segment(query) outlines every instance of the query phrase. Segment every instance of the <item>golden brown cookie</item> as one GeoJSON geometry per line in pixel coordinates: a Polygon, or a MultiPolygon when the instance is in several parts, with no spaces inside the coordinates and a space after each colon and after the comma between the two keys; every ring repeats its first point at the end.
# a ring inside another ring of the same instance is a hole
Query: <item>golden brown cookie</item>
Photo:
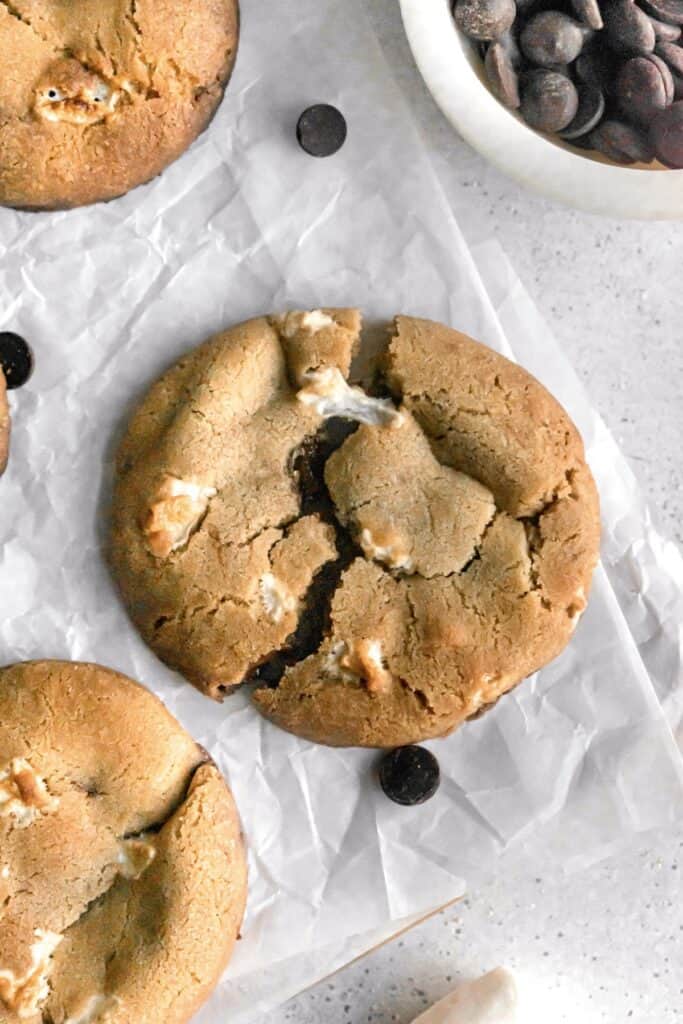
{"type": "Polygon", "coordinates": [[[0,51],[3,55],[3,73],[0,77],[0,204],[26,208],[49,209],[77,206],[118,196],[157,175],[183,152],[206,126],[219,103],[234,63],[238,33],[238,0],[198,0],[190,5],[176,0],[82,0],[77,4],[54,0],[16,0],[0,6],[0,51]]]}
{"type": "Polygon", "coordinates": [[[1,366],[0,369],[0,474],[3,473],[7,465],[9,454],[10,431],[11,425],[5,377],[1,366]]]}
{"type": "Polygon", "coordinates": [[[43,661],[0,668],[0,1024],[89,1024],[180,1024],[187,1021],[211,991],[229,960],[242,919],[246,892],[246,867],[237,811],[219,770],[154,696],[131,680],[96,665],[43,661]]]}
{"type": "Polygon", "coordinates": [[[219,335],[181,360],[154,385],[134,416],[119,452],[111,534],[111,564],[134,622],[156,653],[211,696],[219,697],[245,681],[260,683],[253,696],[258,709],[283,727],[315,741],[341,745],[394,746],[449,732],[562,651],[585,606],[599,547],[599,504],[579,435],[563,409],[532,376],[493,351],[440,324],[398,316],[372,395],[347,383],[350,361],[360,342],[360,318],[356,311],[326,309],[250,321],[219,335]]]}

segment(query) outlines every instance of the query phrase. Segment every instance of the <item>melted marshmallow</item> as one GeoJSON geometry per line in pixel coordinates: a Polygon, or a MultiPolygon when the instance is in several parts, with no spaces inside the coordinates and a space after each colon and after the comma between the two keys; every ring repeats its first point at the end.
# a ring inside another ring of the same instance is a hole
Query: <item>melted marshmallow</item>
{"type": "Polygon", "coordinates": [[[156,856],[156,848],[151,842],[141,839],[124,840],[120,843],[118,855],[119,873],[125,878],[133,880],[138,879],[150,865],[156,856]]]}
{"type": "Polygon", "coordinates": [[[12,817],[19,828],[30,826],[41,814],[55,810],[59,803],[58,798],[51,796],[44,779],[36,773],[28,761],[23,758],[14,758],[6,769],[0,772],[0,817],[12,817]]]}
{"type": "Polygon", "coordinates": [[[296,608],[296,600],[286,588],[271,572],[263,574],[259,582],[259,590],[262,603],[269,618],[276,624],[282,621],[285,615],[296,608]]]}
{"type": "Polygon", "coordinates": [[[48,977],[51,958],[64,936],[53,932],[36,929],[35,933],[36,941],[30,945],[31,965],[23,976],[17,977],[12,971],[0,969],[0,999],[11,1010],[15,1011],[19,1018],[27,1018],[37,1014],[39,1005],[47,998],[49,992],[48,977]]]}
{"type": "Polygon", "coordinates": [[[184,480],[168,475],[164,480],[150,509],[145,529],[148,549],[157,557],[165,557],[172,552],[185,546],[206,512],[209,500],[218,493],[215,488],[202,485],[190,480],[184,480]]]}
{"type": "Polygon", "coordinates": [[[402,551],[397,544],[390,543],[381,545],[368,528],[362,530],[360,540],[361,546],[367,557],[385,564],[390,569],[402,570],[406,572],[412,572],[414,563],[407,551],[402,551]]]}
{"type": "Polygon", "coordinates": [[[324,369],[307,372],[303,377],[308,383],[297,392],[297,399],[304,404],[315,408],[319,415],[325,419],[333,417],[347,418],[369,425],[395,427],[402,425],[403,416],[389,399],[378,399],[367,395],[361,388],[349,385],[337,367],[329,367],[324,369]]]}

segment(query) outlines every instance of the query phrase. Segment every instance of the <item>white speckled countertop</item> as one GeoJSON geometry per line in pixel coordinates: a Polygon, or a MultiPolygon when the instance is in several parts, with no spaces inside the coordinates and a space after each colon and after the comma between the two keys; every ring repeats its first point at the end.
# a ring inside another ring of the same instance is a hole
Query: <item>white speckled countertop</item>
{"type": "MultiPolygon", "coordinates": [[[[506,863],[505,871],[459,905],[437,916],[267,1016],[270,1024],[319,1024],[408,1023],[416,1014],[463,979],[505,962],[538,982],[548,1002],[547,1024],[585,1024],[633,1021],[639,1024],[673,1024],[683,1019],[683,822],[680,829],[641,837],[622,853],[574,877],[550,881],[542,863],[531,874],[528,866],[506,863]]],[[[530,196],[485,163],[457,137],[432,102],[412,62],[403,34],[396,0],[371,0],[370,7],[391,61],[399,73],[466,237],[476,241],[494,235],[513,258],[517,272],[569,355],[594,402],[620,442],[669,536],[683,544],[683,343],[683,229],[681,224],[612,222],[577,213],[530,196]]]]}

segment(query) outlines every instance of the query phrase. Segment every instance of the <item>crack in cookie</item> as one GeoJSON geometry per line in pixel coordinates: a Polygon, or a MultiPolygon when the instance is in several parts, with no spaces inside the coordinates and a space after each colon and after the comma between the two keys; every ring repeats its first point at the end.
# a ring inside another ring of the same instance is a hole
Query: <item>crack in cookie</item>
{"type": "Polygon", "coordinates": [[[599,547],[598,500],[579,436],[564,412],[536,380],[501,356],[440,324],[399,316],[370,391],[349,383],[351,360],[360,345],[360,316],[355,310],[321,309],[250,321],[218,336],[182,360],[154,386],[130,424],[117,463],[110,560],[133,620],[156,652],[209,695],[219,698],[245,681],[258,684],[252,696],[258,709],[284,728],[322,743],[393,746],[447,733],[563,650],[583,609],[599,547]],[[154,559],[144,542],[145,511],[166,476],[199,482],[216,492],[187,542],[154,559]]]}

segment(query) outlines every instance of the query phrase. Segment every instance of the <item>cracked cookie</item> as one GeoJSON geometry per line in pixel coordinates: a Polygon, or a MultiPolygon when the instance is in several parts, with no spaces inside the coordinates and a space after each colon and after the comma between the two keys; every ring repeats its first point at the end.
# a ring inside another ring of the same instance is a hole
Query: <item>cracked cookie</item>
{"type": "Polygon", "coordinates": [[[0,82],[0,204],[37,210],[67,208],[116,197],[159,174],[170,163],[179,157],[208,123],[221,98],[234,63],[238,33],[238,0],[200,0],[192,5],[173,0],[160,5],[149,0],[112,0],[95,4],[67,4],[53,0],[0,0],[0,48],[5,62],[0,82]]]}
{"type": "Polygon", "coordinates": [[[220,334],[179,361],[154,385],[135,413],[118,452],[109,558],[132,620],[158,655],[211,697],[220,698],[244,682],[257,683],[252,699],[262,713],[284,728],[324,744],[391,747],[445,734],[496,701],[501,695],[563,650],[585,606],[599,547],[599,504],[579,435],[563,409],[533,377],[498,354],[444,325],[398,316],[369,390],[348,383],[351,361],[360,344],[360,315],[354,310],[325,309],[256,319],[220,334]]]}
{"type": "Polygon", "coordinates": [[[211,991],[230,957],[241,924],[246,894],[246,867],[237,811],[219,770],[151,693],[125,677],[95,665],[43,661],[0,668],[0,1024],[71,1024],[187,1021],[211,991]]]}

